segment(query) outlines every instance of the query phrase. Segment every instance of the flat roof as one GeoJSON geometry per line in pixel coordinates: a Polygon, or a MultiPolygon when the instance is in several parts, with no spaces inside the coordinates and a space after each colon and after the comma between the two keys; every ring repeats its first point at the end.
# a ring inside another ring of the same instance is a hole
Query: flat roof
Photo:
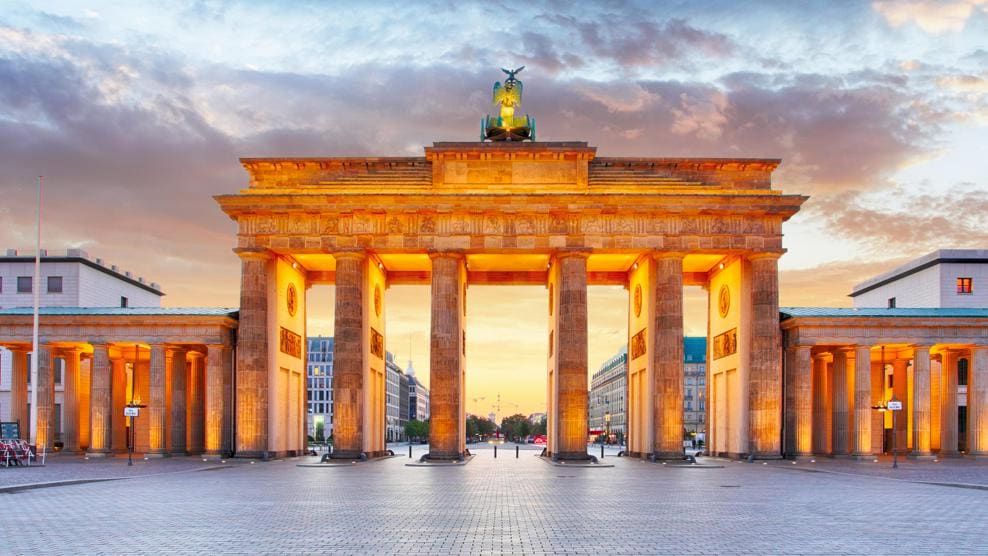
{"type": "Polygon", "coordinates": [[[941,249],[910,261],[889,271],[864,281],[854,286],[849,296],[854,297],[875,289],[894,281],[936,265],[946,263],[988,264],[988,249],[941,249]]]}
{"type": "Polygon", "coordinates": [[[933,318],[954,318],[963,317],[988,318],[988,308],[841,308],[797,307],[780,307],[781,320],[799,317],[857,317],[868,318],[875,317],[906,318],[910,317],[933,318]]]}
{"type": "MultiPolygon", "coordinates": [[[[129,307],[125,308],[115,307],[40,307],[39,316],[74,316],[78,315],[97,316],[224,316],[234,318],[239,318],[239,308],[203,307],[181,307],[173,308],[151,307],[129,307]]],[[[33,316],[33,307],[19,307],[0,309],[0,316],[33,316]]]]}
{"type": "MultiPolygon", "coordinates": [[[[135,277],[129,272],[120,270],[115,266],[106,266],[101,258],[92,259],[86,251],[79,249],[70,249],[59,252],[43,249],[40,259],[40,263],[57,263],[66,262],[83,264],[117,279],[160,296],[165,296],[158,283],[145,281],[143,277],[135,277]]],[[[0,263],[7,262],[28,262],[33,263],[36,259],[33,251],[29,252],[12,249],[7,249],[5,254],[0,254],[0,263]]]]}

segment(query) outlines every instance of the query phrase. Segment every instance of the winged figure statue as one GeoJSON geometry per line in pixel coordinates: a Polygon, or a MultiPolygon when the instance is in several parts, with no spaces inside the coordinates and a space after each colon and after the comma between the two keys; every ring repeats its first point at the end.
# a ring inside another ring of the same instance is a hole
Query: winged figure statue
{"type": "Polygon", "coordinates": [[[482,119],[481,140],[502,141],[519,141],[527,139],[534,141],[534,119],[528,116],[516,117],[515,110],[521,103],[523,88],[522,82],[515,77],[523,70],[525,65],[513,70],[500,68],[507,76],[504,83],[496,82],[493,88],[493,103],[499,106],[499,116],[496,118],[488,116],[482,119]]]}

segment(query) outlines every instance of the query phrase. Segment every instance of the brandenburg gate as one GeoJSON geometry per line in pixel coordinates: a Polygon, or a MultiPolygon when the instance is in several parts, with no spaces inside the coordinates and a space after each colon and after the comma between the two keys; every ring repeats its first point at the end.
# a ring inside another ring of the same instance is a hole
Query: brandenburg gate
{"type": "Polygon", "coordinates": [[[779,319],[777,262],[782,253],[782,225],[807,198],[772,189],[771,174],[780,161],[761,159],[605,158],[584,142],[436,142],[419,157],[272,158],[241,160],[251,179],[238,194],[216,196],[222,210],[239,224],[236,252],[243,261],[236,372],[236,454],[243,456],[273,455],[305,449],[304,419],[305,403],[305,290],[313,284],[336,284],[333,399],[335,455],[344,458],[373,457],[385,452],[385,291],[391,284],[431,284],[431,417],[429,459],[460,459],[465,453],[465,305],[470,284],[537,284],[546,286],[548,320],[548,454],[557,459],[587,459],[588,364],[587,285],[620,284],[628,288],[629,372],[629,452],[639,457],[682,457],[683,285],[701,285],[709,292],[709,441],[712,454],[778,457],[781,451],[782,358],[779,319]]]}

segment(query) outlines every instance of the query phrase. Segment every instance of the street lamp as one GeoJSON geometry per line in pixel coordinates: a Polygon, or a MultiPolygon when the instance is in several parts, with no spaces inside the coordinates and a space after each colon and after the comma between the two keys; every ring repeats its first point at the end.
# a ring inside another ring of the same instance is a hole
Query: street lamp
{"type": "Polygon", "coordinates": [[[135,397],[135,392],[137,380],[137,364],[139,356],[138,345],[135,343],[134,360],[132,368],[130,402],[124,407],[125,414],[130,420],[130,439],[128,451],[128,467],[133,465],[132,457],[136,440],[136,417],[138,416],[140,408],[147,407],[141,403],[140,397],[135,397]]]}
{"type": "Polygon", "coordinates": [[[604,415],[605,429],[605,442],[609,443],[610,432],[611,414],[609,411],[605,411],[604,415]]]}

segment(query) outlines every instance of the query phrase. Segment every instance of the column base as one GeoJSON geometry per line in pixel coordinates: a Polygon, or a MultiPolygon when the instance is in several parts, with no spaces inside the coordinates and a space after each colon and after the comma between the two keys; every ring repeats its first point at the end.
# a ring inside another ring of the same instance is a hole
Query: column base
{"type": "Polygon", "coordinates": [[[784,458],[781,454],[773,453],[755,453],[753,454],[748,454],[744,455],[744,459],[750,459],[762,461],[763,460],[780,460],[784,458]]]}
{"type": "Polygon", "coordinates": [[[665,461],[682,460],[686,459],[686,455],[682,452],[654,452],[651,454],[646,455],[647,459],[655,461],[665,461]]]}
{"type": "Polygon", "coordinates": [[[341,450],[339,451],[335,451],[329,454],[329,459],[333,460],[367,461],[368,457],[367,453],[356,451],[345,451],[341,450]]]}
{"type": "Polygon", "coordinates": [[[170,457],[170,454],[162,452],[149,452],[144,454],[144,459],[162,459],[170,457]]]}
{"type": "Polygon", "coordinates": [[[851,460],[861,462],[872,462],[880,457],[874,454],[852,454],[850,457],[851,460]]]}
{"type": "Polygon", "coordinates": [[[183,450],[174,450],[169,453],[173,457],[182,457],[190,455],[187,451],[183,450]]]}
{"type": "Polygon", "coordinates": [[[221,453],[215,452],[206,453],[201,455],[201,459],[212,461],[219,461],[225,459],[224,455],[221,453]]]}
{"type": "Polygon", "coordinates": [[[595,457],[585,452],[556,452],[550,456],[553,461],[590,461],[596,459],[595,457]]]}
{"type": "Polygon", "coordinates": [[[906,459],[917,461],[932,461],[938,459],[936,455],[931,453],[910,453],[906,455],[906,459]]]}
{"type": "Polygon", "coordinates": [[[432,462],[441,462],[464,461],[466,458],[466,454],[460,453],[449,454],[447,453],[436,453],[430,452],[421,457],[421,461],[432,462]]]}
{"type": "Polygon", "coordinates": [[[86,452],[84,457],[91,459],[106,459],[112,457],[112,453],[101,451],[99,452],[86,452]]]}
{"type": "Polygon", "coordinates": [[[957,458],[961,458],[965,456],[957,451],[941,451],[937,455],[940,459],[957,458]]]}

